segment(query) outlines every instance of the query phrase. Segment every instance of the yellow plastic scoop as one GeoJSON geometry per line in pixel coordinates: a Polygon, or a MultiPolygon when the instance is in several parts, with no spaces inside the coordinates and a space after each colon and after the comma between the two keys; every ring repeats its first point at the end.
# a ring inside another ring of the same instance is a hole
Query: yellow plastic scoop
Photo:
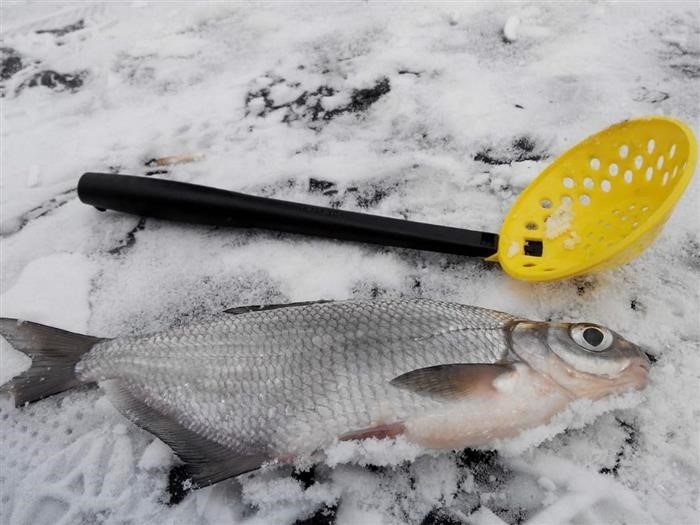
{"type": "Polygon", "coordinates": [[[522,192],[505,218],[500,234],[497,254],[488,259],[498,261],[506,272],[516,278],[531,281],[553,280],[606,269],[624,264],[638,255],[656,238],[691,178],[697,161],[697,146],[691,130],[680,121],[667,117],[653,116],[622,122],[591,136],[557,158],[522,192]]]}
{"type": "Polygon", "coordinates": [[[658,234],[693,174],[697,158],[697,147],[691,130],[679,121],[664,117],[646,117],[620,123],[586,139],[556,159],[523,191],[506,217],[500,234],[434,225],[259,197],[202,186],[167,180],[114,174],[84,173],[78,184],[79,199],[101,210],[110,209],[163,219],[210,225],[260,228],[362,242],[482,257],[498,262],[509,275],[522,280],[541,281],[559,279],[621,265],[642,252],[658,234]]]}

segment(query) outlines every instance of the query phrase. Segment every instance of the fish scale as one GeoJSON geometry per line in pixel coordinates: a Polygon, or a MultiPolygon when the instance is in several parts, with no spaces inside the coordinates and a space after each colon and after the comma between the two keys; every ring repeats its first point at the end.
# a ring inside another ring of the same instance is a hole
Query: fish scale
{"type": "Polygon", "coordinates": [[[80,362],[79,371],[82,380],[117,379],[142,400],[204,436],[238,452],[265,443],[268,451],[278,453],[301,449],[308,452],[351,428],[365,428],[387,418],[399,421],[417,412],[429,410],[437,402],[396,388],[388,382],[406,371],[444,363],[493,363],[508,353],[504,326],[516,318],[509,315],[480,308],[428,300],[389,300],[324,303],[233,315],[225,314],[189,327],[177,327],[152,336],[128,338],[100,343],[80,362]]]}

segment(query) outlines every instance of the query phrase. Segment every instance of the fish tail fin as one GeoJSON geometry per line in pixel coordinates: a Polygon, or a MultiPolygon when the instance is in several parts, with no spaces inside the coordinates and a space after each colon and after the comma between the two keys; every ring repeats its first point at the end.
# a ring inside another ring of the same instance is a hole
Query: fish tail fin
{"type": "Polygon", "coordinates": [[[6,339],[12,347],[31,358],[33,363],[29,369],[0,387],[0,391],[7,391],[14,394],[15,403],[18,407],[79,386],[84,383],[76,376],[75,365],[96,343],[106,340],[99,338],[75,333],[31,322],[25,322],[14,319],[0,318],[0,335],[6,339]]]}

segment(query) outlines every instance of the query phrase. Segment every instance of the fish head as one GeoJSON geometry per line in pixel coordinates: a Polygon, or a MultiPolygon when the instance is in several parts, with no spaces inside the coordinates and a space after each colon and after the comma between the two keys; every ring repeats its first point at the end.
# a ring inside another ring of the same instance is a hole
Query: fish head
{"type": "Polygon", "coordinates": [[[591,323],[556,323],[523,321],[515,323],[511,328],[510,337],[512,349],[517,356],[535,370],[549,377],[576,398],[598,399],[610,394],[636,389],[641,389],[646,386],[650,362],[645,352],[638,346],[606,327],[591,323]]]}

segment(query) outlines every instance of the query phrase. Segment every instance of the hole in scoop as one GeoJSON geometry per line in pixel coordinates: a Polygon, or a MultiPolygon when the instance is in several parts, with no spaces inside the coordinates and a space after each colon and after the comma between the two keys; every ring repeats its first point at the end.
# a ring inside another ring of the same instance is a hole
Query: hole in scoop
{"type": "Polygon", "coordinates": [[[629,152],[629,148],[626,144],[622,144],[624,145],[621,145],[618,151],[620,158],[624,159],[628,157],[629,152]]]}
{"type": "Polygon", "coordinates": [[[667,184],[669,177],[669,172],[665,172],[662,178],[661,184],[664,186],[667,184]]]}
{"type": "Polygon", "coordinates": [[[542,257],[543,252],[543,245],[542,241],[538,240],[525,240],[524,249],[524,254],[530,256],[542,257]]]}
{"type": "Polygon", "coordinates": [[[647,206],[643,206],[641,209],[642,212],[647,212],[649,209],[649,207],[647,206]]]}
{"type": "Polygon", "coordinates": [[[647,144],[647,150],[650,155],[654,150],[655,146],[655,141],[654,139],[650,139],[647,144]]]}
{"type": "Polygon", "coordinates": [[[543,271],[548,272],[553,271],[556,269],[554,268],[548,267],[550,268],[544,268],[543,271]]]}
{"type": "Polygon", "coordinates": [[[662,155],[658,157],[656,165],[657,169],[659,170],[663,167],[664,163],[664,159],[663,155],[662,155]]]}
{"type": "Polygon", "coordinates": [[[626,170],[624,174],[624,179],[627,184],[631,183],[633,179],[633,172],[630,170],[626,170]]]}
{"type": "Polygon", "coordinates": [[[570,196],[567,195],[563,195],[561,199],[561,203],[566,206],[568,206],[572,204],[573,200],[570,196]]]}
{"type": "Polygon", "coordinates": [[[678,170],[678,166],[675,166],[672,172],[672,178],[675,178],[677,176],[678,170]]]}
{"type": "Polygon", "coordinates": [[[547,209],[552,207],[552,201],[549,199],[545,199],[547,198],[540,200],[540,204],[542,208],[547,209]]]}
{"type": "Polygon", "coordinates": [[[538,229],[538,225],[535,223],[531,221],[529,222],[527,222],[525,226],[527,230],[533,231],[538,229]]]}
{"type": "Polygon", "coordinates": [[[616,176],[618,173],[619,169],[617,164],[613,163],[609,165],[608,171],[611,176],[616,176]]]}
{"type": "Polygon", "coordinates": [[[648,167],[646,170],[645,177],[647,181],[651,181],[653,176],[653,169],[652,167],[648,167]]]}
{"type": "Polygon", "coordinates": [[[600,164],[601,166],[600,160],[594,157],[590,160],[590,164],[589,162],[591,168],[596,171],[600,169],[600,164]]]}
{"type": "Polygon", "coordinates": [[[677,147],[676,144],[672,144],[670,149],[669,152],[669,158],[671,158],[672,159],[675,155],[677,147]]]}
{"type": "Polygon", "coordinates": [[[525,263],[521,266],[528,268],[536,266],[536,264],[534,263],[525,263]]]}
{"type": "Polygon", "coordinates": [[[587,195],[587,194],[583,194],[579,196],[579,201],[582,205],[586,205],[586,206],[590,204],[591,200],[590,196],[587,195]]]}
{"type": "Polygon", "coordinates": [[[590,177],[586,177],[583,181],[583,186],[588,189],[590,189],[594,187],[594,181],[590,177]]]}
{"type": "Polygon", "coordinates": [[[569,177],[565,177],[563,180],[563,183],[564,187],[569,189],[574,187],[575,184],[573,179],[569,177]]]}
{"type": "Polygon", "coordinates": [[[610,192],[611,189],[611,185],[610,181],[606,180],[603,180],[600,185],[601,185],[601,190],[604,192],[610,192]]]}
{"type": "Polygon", "coordinates": [[[641,155],[637,155],[634,160],[634,165],[637,170],[641,169],[641,168],[643,164],[643,158],[641,155]]]}

